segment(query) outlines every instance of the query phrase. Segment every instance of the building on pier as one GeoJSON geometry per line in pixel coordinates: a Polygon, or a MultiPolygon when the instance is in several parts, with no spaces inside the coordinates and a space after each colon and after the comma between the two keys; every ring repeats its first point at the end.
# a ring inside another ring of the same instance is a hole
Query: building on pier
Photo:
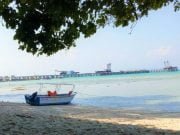
{"type": "Polygon", "coordinates": [[[178,71],[178,67],[174,66],[171,66],[169,62],[170,61],[164,61],[164,66],[163,70],[166,71],[178,71]]]}

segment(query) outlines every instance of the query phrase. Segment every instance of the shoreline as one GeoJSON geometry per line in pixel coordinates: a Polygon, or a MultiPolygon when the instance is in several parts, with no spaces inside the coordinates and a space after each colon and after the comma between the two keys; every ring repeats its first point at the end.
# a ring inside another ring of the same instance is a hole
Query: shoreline
{"type": "Polygon", "coordinates": [[[174,134],[180,134],[180,112],[173,113],[146,111],[131,109],[116,109],[104,108],[89,106],[71,105],[67,105],[57,106],[59,105],[51,106],[30,106],[24,103],[0,102],[0,134],[36,134],[41,135],[48,134],[52,135],[57,134],[69,135],[74,134],[74,135],[85,134],[106,134],[108,135],[113,134],[124,135],[133,134],[131,135],[138,134],[136,135],[145,134],[174,134]]]}

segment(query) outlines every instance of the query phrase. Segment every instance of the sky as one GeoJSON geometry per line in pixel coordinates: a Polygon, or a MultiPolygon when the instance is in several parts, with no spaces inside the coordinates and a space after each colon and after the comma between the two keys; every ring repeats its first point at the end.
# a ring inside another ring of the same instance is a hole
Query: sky
{"type": "Polygon", "coordinates": [[[174,12],[173,6],[168,6],[156,11],[151,11],[148,16],[149,17],[144,17],[137,22],[131,33],[131,26],[123,28],[121,27],[117,28],[110,26],[108,26],[103,29],[99,29],[96,34],[95,34],[89,38],[84,38],[82,37],[75,42],[77,46],[70,49],[61,51],[53,55],[48,57],[44,55],[38,57],[20,50],[18,50],[18,45],[17,41],[13,40],[14,31],[7,29],[0,24],[0,76],[22,75],[30,75],[57,74],[54,70],[67,71],[72,70],[77,71],[83,73],[87,72],[90,73],[100,70],[104,70],[106,68],[106,64],[111,63],[112,71],[128,70],[149,69],[159,69],[163,68],[165,60],[168,60],[171,65],[180,67],[180,12],[174,12]]]}

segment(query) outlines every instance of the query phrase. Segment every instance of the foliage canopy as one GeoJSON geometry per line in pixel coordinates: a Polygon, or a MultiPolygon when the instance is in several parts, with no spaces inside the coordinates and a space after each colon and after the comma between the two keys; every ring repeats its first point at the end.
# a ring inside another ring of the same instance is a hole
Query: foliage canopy
{"type": "Polygon", "coordinates": [[[75,46],[75,40],[79,38],[81,34],[85,37],[89,37],[95,33],[98,28],[106,26],[108,24],[112,24],[117,27],[122,25],[122,27],[126,26],[130,23],[136,21],[143,16],[146,16],[150,10],[156,10],[171,3],[174,3],[175,10],[178,10],[180,6],[178,0],[0,0],[0,16],[4,23],[7,28],[14,29],[15,31],[14,39],[19,41],[19,49],[25,50],[28,52],[39,55],[45,54],[47,55],[51,55],[56,52],[63,49],[68,49],[73,46],[75,46]]]}

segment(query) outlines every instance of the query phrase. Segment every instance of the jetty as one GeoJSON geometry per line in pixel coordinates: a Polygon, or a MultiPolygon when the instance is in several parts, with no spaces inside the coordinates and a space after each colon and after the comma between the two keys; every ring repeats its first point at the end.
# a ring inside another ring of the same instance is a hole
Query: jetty
{"type": "Polygon", "coordinates": [[[178,71],[178,67],[174,66],[171,66],[168,61],[165,61],[164,64],[164,68],[160,69],[147,70],[145,69],[138,70],[124,71],[112,72],[111,67],[111,63],[108,63],[105,70],[96,71],[93,73],[80,73],[72,70],[70,71],[63,71],[55,70],[55,72],[58,72],[53,75],[40,75],[22,76],[13,76],[15,75],[9,76],[0,76],[0,82],[11,81],[18,81],[35,80],[39,80],[58,79],[74,77],[87,77],[100,76],[117,75],[135,74],[145,73],[160,72],[171,72],[178,71]]]}

